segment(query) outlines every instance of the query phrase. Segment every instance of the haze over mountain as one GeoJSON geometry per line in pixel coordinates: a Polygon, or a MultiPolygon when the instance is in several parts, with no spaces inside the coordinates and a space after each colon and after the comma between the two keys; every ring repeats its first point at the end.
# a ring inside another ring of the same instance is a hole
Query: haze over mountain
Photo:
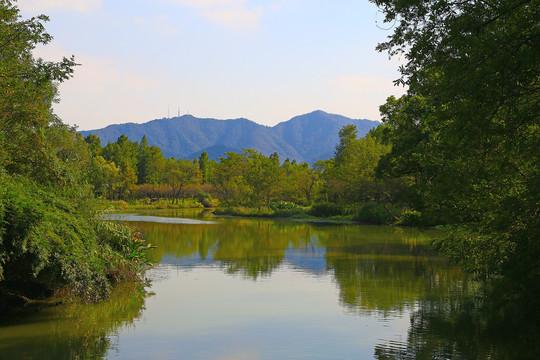
{"type": "Polygon", "coordinates": [[[267,156],[274,152],[278,153],[282,161],[287,158],[310,163],[332,157],[338,140],[338,132],[345,125],[352,124],[357,126],[359,136],[363,136],[371,129],[377,126],[380,122],[363,119],[351,119],[340,115],[332,114],[321,111],[315,111],[308,114],[297,116],[289,120],[270,127],[258,124],[245,118],[225,120],[220,120],[208,118],[197,118],[190,115],[184,115],[180,117],[158,119],[142,124],[131,123],[110,125],[102,129],[85,131],[79,131],[84,136],[97,133],[104,146],[109,142],[115,142],[120,135],[125,134],[131,141],[140,141],[145,134],[149,144],[159,146],[166,157],[192,159],[206,150],[211,159],[218,158],[231,151],[239,152],[244,148],[252,148],[267,156]]]}

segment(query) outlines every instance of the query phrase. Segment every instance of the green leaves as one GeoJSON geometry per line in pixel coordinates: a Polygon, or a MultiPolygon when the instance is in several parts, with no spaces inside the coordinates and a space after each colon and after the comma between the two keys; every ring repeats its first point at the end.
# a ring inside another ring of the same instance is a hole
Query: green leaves
{"type": "MultiPolygon", "coordinates": [[[[386,13],[388,21],[397,21],[389,41],[378,46],[379,50],[406,54],[407,64],[401,68],[402,81],[410,86],[407,94],[400,99],[390,98],[381,108],[383,120],[391,129],[386,134],[392,144],[392,151],[382,159],[377,170],[379,175],[390,177],[409,175],[414,179],[415,205],[422,215],[438,222],[454,224],[453,235],[437,244],[440,249],[481,278],[500,278],[512,285],[517,294],[524,297],[537,291],[540,250],[538,245],[540,202],[539,182],[540,144],[540,46],[540,0],[474,1],[428,0],[413,1],[376,0],[376,4],[386,13]]],[[[538,307],[528,300],[532,309],[538,307]]]]}

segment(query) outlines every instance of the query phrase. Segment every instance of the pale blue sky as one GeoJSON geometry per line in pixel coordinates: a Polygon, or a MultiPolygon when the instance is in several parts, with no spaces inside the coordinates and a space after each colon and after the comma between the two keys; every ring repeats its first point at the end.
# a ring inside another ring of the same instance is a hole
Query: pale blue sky
{"type": "Polygon", "coordinates": [[[188,113],[198,117],[233,118],[244,117],[259,123],[272,126],[295,116],[318,109],[355,118],[380,119],[378,108],[389,95],[401,95],[404,89],[393,86],[392,81],[398,77],[399,59],[388,60],[388,55],[375,52],[375,45],[391,33],[376,27],[382,18],[375,6],[366,0],[344,0],[337,2],[318,0],[21,0],[18,4],[25,18],[42,12],[51,18],[46,30],[54,37],[53,43],[37,51],[38,55],[52,61],[74,54],[81,66],[76,69],[75,77],[61,86],[61,103],[55,106],[55,111],[66,123],[78,125],[81,130],[100,128],[112,123],[145,122],[158,118],[188,113]]]}

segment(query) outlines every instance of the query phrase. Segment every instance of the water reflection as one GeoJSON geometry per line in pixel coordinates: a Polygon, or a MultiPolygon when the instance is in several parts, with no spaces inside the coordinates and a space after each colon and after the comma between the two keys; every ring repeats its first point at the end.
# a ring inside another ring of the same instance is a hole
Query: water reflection
{"type": "Polygon", "coordinates": [[[129,326],[139,317],[144,309],[145,298],[150,294],[138,284],[125,283],[113,290],[110,301],[94,304],[36,305],[24,312],[5,314],[0,318],[0,359],[101,359],[114,344],[111,339],[122,327],[129,326]]]}
{"type": "Polygon", "coordinates": [[[376,226],[310,224],[297,222],[245,219],[212,219],[208,213],[172,211],[151,213],[144,216],[161,217],[158,222],[135,222],[155,246],[150,255],[158,266],[148,273],[156,296],[150,298],[140,289],[120,290],[109,303],[60,306],[0,324],[0,357],[33,359],[110,358],[246,358],[343,359],[360,358],[393,359],[496,359],[513,358],[519,348],[514,340],[500,341],[501,337],[494,337],[482,314],[477,284],[445,259],[430,250],[426,242],[438,233],[376,226]],[[168,221],[167,217],[186,216],[205,221],[168,221]]]}
{"type": "Polygon", "coordinates": [[[269,275],[285,262],[305,272],[314,274],[331,273],[339,289],[340,303],[349,310],[364,313],[371,311],[399,311],[412,306],[418,298],[430,295],[446,296],[453,292],[469,293],[475,289],[474,283],[457,268],[449,265],[446,259],[435,254],[427,247],[426,240],[436,234],[406,229],[351,225],[320,225],[260,220],[221,220],[220,225],[200,225],[196,226],[168,224],[145,223],[141,227],[151,243],[157,245],[151,255],[156,262],[172,264],[186,267],[217,262],[228,274],[241,274],[254,280],[269,275]]]}
{"type": "Polygon", "coordinates": [[[387,342],[376,345],[375,350],[375,358],[381,360],[400,359],[418,359],[422,360],[443,359],[453,359],[457,360],[476,359],[504,360],[515,359],[539,359],[538,340],[527,343],[519,341],[519,335],[499,324],[492,323],[493,314],[486,314],[484,300],[480,297],[471,296],[465,297],[449,296],[451,297],[430,297],[420,300],[418,308],[410,315],[410,327],[407,335],[406,342],[387,342]]]}

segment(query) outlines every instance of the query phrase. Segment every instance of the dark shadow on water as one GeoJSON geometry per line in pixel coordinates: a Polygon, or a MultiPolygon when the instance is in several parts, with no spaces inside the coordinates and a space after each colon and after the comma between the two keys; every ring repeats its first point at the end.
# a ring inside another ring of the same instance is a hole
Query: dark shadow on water
{"type": "Polygon", "coordinates": [[[54,305],[35,305],[23,312],[12,312],[7,316],[3,316],[0,320],[0,359],[37,359],[41,360],[74,359],[102,359],[110,349],[114,347],[111,338],[120,329],[126,326],[132,326],[134,320],[139,317],[144,309],[145,299],[150,295],[141,284],[128,283],[117,286],[113,291],[110,300],[94,304],[87,304],[77,303],[54,305]]]}
{"type": "Polygon", "coordinates": [[[463,360],[533,360],[540,359],[540,333],[529,331],[537,326],[532,319],[516,325],[515,319],[505,316],[500,313],[493,313],[493,308],[490,300],[482,296],[469,297],[441,297],[425,298],[420,301],[416,310],[412,313],[406,341],[402,342],[383,342],[375,346],[374,357],[379,360],[403,360],[407,359],[432,360],[444,359],[463,360]]]}

